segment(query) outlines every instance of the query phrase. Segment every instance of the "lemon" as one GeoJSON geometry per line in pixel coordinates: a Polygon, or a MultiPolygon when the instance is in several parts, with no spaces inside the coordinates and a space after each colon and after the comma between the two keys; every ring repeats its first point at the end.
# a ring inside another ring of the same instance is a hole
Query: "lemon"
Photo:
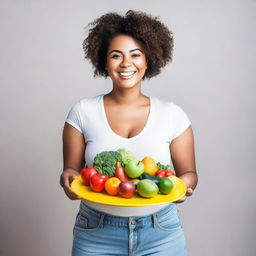
{"type": "Polygon", "coordinates": [[[149,173],[147,174],[153,175],[157,172],[158,168],[156,163],[153,158],[152,158],[148,156],[146,157],[144,157],[142,161],[142,162],[144,165],[144,172],[149,173]]]}

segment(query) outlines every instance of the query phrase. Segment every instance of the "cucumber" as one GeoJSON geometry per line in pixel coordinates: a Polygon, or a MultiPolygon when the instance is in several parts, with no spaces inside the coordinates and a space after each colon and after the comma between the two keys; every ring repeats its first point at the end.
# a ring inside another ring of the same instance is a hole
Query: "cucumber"
{"type": "Polygon", "coordinates": [[[154,183],[158,184],[160,180],[160,177],[154,176],[144,172],[140,177],[139,175],[139,178],[140,180],[144,179],[148,179],[153,181],[154,183]]]}

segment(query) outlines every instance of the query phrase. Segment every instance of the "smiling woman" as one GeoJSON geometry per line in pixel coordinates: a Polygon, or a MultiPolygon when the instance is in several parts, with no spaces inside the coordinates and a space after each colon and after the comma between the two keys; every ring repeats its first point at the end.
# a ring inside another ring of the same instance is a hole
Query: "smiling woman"
{"type": "Polygon", "coordinates": [[[94,69],[94,75],[99,76],[108,77],[108,73],[106,71],[106,54],[110,43],[114,37],[121,34],[128,35],[137,40],[144,49],[148,66],[145,75],[146,78],[150,78],[158,75],[163,67],[172,60],[173,46],[173,37],[172,33],[157,17],[153,17],[152,15],[141,12],[137,12],[129,10],[124,17],[116,13],[106,13],[88,25],[91,26],[89,36],[83,41],[83,46],[85,53],[85,57],[89,59],[93,65],[94,69]]]}
{"type": "MultiPolygon", "coordinates": [[[[94,68],[94,75],[112,79],[112,90],[108,93],[82,99],[72,107],[67,117],[63,132],[63,143],[64,167],[61,177],[60,182],[65,192],[70,199],[79,199],[71,190],[69,185],[83,167],[93,167],[94,156],[103,151],[114,151],[119,148],[125,148],[134,154],[136,160],[149,156],[165,165],[173,163],[177,176],[185,182],[188,188],[186,196],[190,195],[197,184],[197,176],[195,164],[193,134],[190,121],[184,111],[171,101],[167,101],[151,96],[144,95],[141,90],[142,80],[158,75],[163,67],[172,59],[173,39],[171,31],[157,18],[142,12],[128,11],[124,17],[115,13],[107,13],[91,23],[88,36],[83,43],[86,58],[90,60],[94,68]]],[[[185,238],[175,203],[165,203],[157,205],[138,207],[122,207],[101,203],[92,202],[82,199],[74,227],[73,256],[96,255],[135,255],[182,256],[187,255],[185,238]]],[[[178,202],[186,201],[185,197],[178,202]]]]}

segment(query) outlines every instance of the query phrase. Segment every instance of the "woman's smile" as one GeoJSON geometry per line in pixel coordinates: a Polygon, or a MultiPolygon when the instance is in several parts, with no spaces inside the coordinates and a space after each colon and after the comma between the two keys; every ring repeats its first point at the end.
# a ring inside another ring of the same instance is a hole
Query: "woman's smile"
{"type": "Polygon", "coordinates": [[[129,79],[133,77],[133,76],[136,72],[137,71],[132,71],[130,72],[119,72],[121,78],[124,79],[129,79]]]}

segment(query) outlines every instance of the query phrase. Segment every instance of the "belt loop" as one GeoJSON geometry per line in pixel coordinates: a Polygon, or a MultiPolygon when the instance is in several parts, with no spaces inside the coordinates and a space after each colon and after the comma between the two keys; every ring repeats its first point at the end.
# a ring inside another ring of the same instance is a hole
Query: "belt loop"
{"type": "Polygon", "coordinates": [[[99,226],[101,228],[105,227],[104,226],[103,223],[104,225],[104,220],[105,214],[101,214],[99,226]]]}
{"type": "Polygon", "coordinates": [[[152,214],[153,222],[153,227],[156,228],[157,223],[157,219],[156,214],[157,213],[152,214]]]}

